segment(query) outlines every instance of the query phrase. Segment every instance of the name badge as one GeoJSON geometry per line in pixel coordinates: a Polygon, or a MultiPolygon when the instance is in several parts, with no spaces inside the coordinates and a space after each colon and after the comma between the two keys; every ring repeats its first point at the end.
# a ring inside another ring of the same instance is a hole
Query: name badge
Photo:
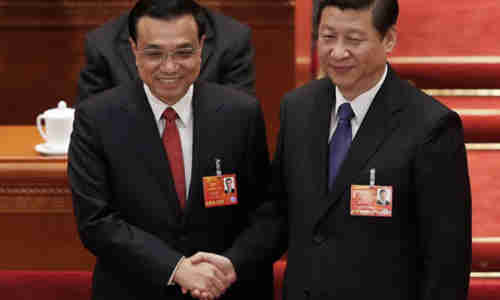
{"type": "Polygon", "coordinates": [[[238,204],[236,174],[226,174],[226,175],[214,176],[209,176],[203,177],[203,185],[205,204],[206,208],[222,206],[234,205],[238,204]]]}
{"type": "Polygon", "coordinates": [[[388,217],[392,217],[393,197],[393,191],[392,186],[362,185],[351,185],[351,190],[350,211],[352,216],[367,216],[388,217]]]}

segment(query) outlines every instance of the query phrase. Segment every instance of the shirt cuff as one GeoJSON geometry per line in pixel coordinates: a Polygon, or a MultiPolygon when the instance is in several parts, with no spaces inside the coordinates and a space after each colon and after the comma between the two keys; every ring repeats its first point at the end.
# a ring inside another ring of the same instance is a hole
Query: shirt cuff
{"type": "Polygon", "coordinates": [[[167,283],[167,286],[170,286],[175,284],[175,282],[173,282],[174,277],[178,268],[182,262],[185,258],[184,255],[183,258],[182,256],[176,265],[167,283]]]}

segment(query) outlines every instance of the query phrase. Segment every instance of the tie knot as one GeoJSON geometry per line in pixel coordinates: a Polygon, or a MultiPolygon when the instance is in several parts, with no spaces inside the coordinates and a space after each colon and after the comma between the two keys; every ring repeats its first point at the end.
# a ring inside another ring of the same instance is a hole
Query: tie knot
{"type": "Polygon", "coordinates": [[[176,120],[178,116],[174,109],[170,107],[164,111],[163,116],[167,121],[174,121],[176,120]]]}
{"type": "Polygon", "coordinates": [[[349,121],[354,117],[354,113],[351,107],[350,103],[344,103],[339,106],[338,114],[339,120],[345,121],[349,121]]]}

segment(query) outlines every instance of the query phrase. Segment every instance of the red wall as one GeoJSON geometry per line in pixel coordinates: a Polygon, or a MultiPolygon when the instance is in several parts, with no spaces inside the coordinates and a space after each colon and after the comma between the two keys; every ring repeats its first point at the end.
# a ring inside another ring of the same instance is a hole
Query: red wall
{"type": "Polygon", "coordinates": [[[393,53],[394,56],[495,56],[500,55],[500,50],[498,30],[500,17],[500,3],[496,0],[478,0],[474,1],[462,0],[441,0],[437,1],[405,0],[400,0],[400,15],[398,25],[398,43],[393,53]]]}

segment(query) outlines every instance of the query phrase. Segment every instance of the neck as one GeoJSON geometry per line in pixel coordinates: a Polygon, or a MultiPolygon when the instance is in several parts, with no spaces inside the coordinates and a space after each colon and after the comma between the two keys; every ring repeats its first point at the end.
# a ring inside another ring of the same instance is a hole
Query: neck
{"type": "Polygon", "coordinates": [[[158,99],[164,103],[170,106],[172,106],[179,102],[181,99],[182,98],[174,99],[168,99],[161,97],[159,97],[157,96],[158,99]]]}

